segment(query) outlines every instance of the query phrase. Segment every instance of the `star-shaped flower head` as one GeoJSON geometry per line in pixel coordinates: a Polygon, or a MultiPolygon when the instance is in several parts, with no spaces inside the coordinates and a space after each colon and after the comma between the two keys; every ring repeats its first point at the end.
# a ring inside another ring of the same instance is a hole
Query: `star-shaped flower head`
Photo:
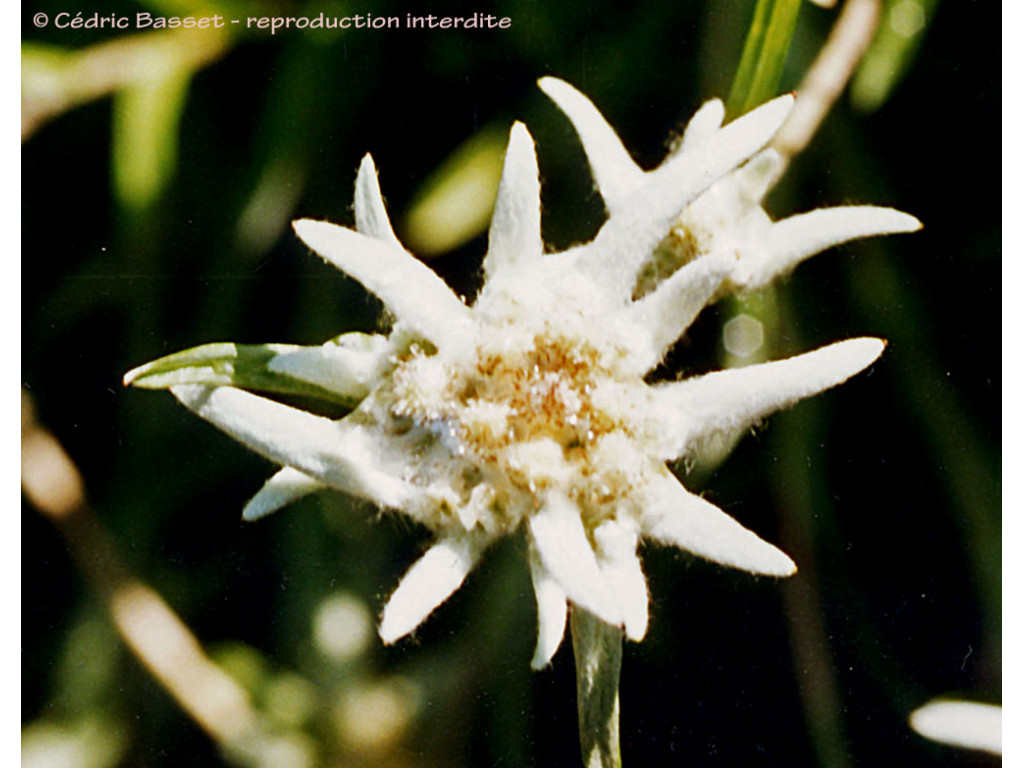
{"type": "MultiPolygon", "coordinates": [[[[713,253],[734,255],[734,261],[719,292],[752,290],[765,286],[807,258],[836,245],[861,237],[916,231],[921,223],[914,217],[894,209],[871,206],[844,206],[819,209],[774,223],[762,207],[762,200],[782,175],[785,163],[777,151],[768,147],[716,183],[686,207],[647,266],[649,272],[641,275],[640,292],[647,290],[649,281],[674,271],[682,264],[713,253]]],[[[539,86],[567,115],[581,139],[598,189],[611,216],[619,210],[648,176],[632,159],[619,138],[588,98],[563,81],[545,76],[539,86]]],[[[701,152],[704,144],[721,132],[725,109],[721,100],[713,99],[704,104],[692,118],[665,163],[678,155],[701,152]]]]}
{"type": "Polygon", "coordinates": [[[916,219],[885,209],[853,209],[862,225],[853,233],[834,216],[809,214],[799,226],[759,221],[769,235],[742,237],[760,207],[754,199],[729,211],[711,202],[724,189],[743,186],[751,165],[790,111],[792,96],[776,99],[723,127],[702,109],[679,150],[649,174],[638,169],[591,103],[564,82],[545,77],[541,85],[569,115],[582,139],[610,215],[591,242],[547,255],[541,237],[540,188],[534,142],[523,124],[513,125],[483,264],[484,286],[470,308],[436,274],[406,251],[391,230],[370,156],[364,157],[355,186],[355,230],[310,219],[295,222],[295,231],[311,248],[380,298],[395,322],[389,335],[346,334],[318,348],[262,347],[260,383],[300,382],[358,405],[338,422],[224,384],[239,384],[229,361],[249,352],[211,344],[211,362],[198,377],[159,360],[128,374],[126,381],[170,388],[187,407],[282,467],[244,509],[246,519],[256,519],[316,489],[334,488],[404,514],[429,528],[437,539],[405,575],[384,608],[379,635],[389,644],[411,632],[459,586],[492,540],[524,529],[540,621],[533,666],[546,666],[562,641],[569,602],[640,641],[648,626],[648,595],[637,546],[645,538],[755,573],[786,577],[796,569],[791,559],[681,484],[667,466],[710,435],[751,425],[774,411],[843,381],[872,363],[885,347],[879,339],[853,339],[789,359],[672,382],[649,384],[643,379],[715,295],[743,282],[747,262],[787,262],[848,237],[916,228],[916,219]],[[682,267],[652,269],[665,239],[683,216],[708,228],[682,267]]]}

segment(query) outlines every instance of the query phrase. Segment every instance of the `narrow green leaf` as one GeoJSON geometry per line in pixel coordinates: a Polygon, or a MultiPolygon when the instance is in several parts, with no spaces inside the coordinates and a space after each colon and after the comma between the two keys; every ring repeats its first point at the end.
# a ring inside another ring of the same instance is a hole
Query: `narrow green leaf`
{"type": "Polygon", "coordinates": [[[854,106],[861,111],[869,112],[881,107],[895,89],[910,67],[937,9],[938,0],[890,0],[886,3],[878,31],[863,59],[851,84],[850,97],[854,106]]]}
{"type": "Polygon", "coordinates": [[[271,370],[270,363],[281,355],[318,348],[281,344],[243,345],[227,342],[206,344],[160,358],[130,371],[124,377],[124,385],[150,389],[163,389],[182,384],[226,385],[259,392],[306,396],[351,406],[358,402],[358,398],[328,389],[286,373],[271,370]]]}
{"type": "Polygon", "coordinates": [[[622,768],[619,733],[619,684],[621,665],[623,633],[620,628],[610,626],[591,614],[579,608],[573,608],[570,620],[577,679],[578,712],[581,750],[584,768],[622,768]]]}
{"type": "Polygon", "coordinates": [[[426,256],[436,255],[459,247],[486,230],[491,218],[502,171],[507,133],[494,125],[482,128],[451,154],[423,184],[404,220],[403,239],[414,252],[426,256]]]}
{"type": "Polygon", "coordinates": [[[758,0],[738,68],[727,103],[727,119],[734,119],[776,95],[785,65],[796,24],[801,0],[758,0]]]}
{"type": "Polygon", "coordinates": [[[114,95],[113,173],[116,192],[121,203],[131,210],[144,210],[156,203],[176,170],[179,125],[193,71],[189,67],[167,66],[166,70],[122,89],[114,95]]]}

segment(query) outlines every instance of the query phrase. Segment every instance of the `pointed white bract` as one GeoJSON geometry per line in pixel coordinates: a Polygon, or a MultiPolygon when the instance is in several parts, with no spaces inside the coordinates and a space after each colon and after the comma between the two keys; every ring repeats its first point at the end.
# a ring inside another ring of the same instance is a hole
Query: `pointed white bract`
{"type": "Polygon", "coordinates": [[[632,303],[624,312],[632,323],[650,329],[650,343],[649,353],[639,358],[640,373],[644,373],[658,364],[669,349],[682,335],[715,293],[734,265],[731,258],[709,257],[691,263],[681,268],[649,294],[641,299],[632,303]]]}
{"type": "Polygon", "coordinates": [[[244,507],[242,515],[243,519],[250,522],[260,519],[308,495],[329,487],[324,483],[290,467],[286,466],[269,478],[261,489],[244,507]]]}
{"type": "Polygon", "coordinates": [[[484,275],[488,277],[519,264],[531,265],[543,256],[540,210],[540,185],[536,154],[531,136],[522,123],[516,123],[512,128],[490,229],[488,252],[483,263],[484,275]]]}
{"type": "Polygon", "coordinates": [[[767,145],[791,108],[791,97],[779,98],[724,126],[721,101],[703,106],[667,160],[651,173],[640,170],[592,102],[563,81],[545,77],[540,85],[567,115],[578,132],[609,217],[589,243],[546,255],[541,237],[540,181],[533,141],[524,125],[513,125],[483,265],[485,282],[473,307],[467,307],[434,272],[404,249],[393,233],[369,155],[360,165],[355,194],[356,229],[305,219],[294,226],[307,245],[380,298],[395,322],[390,336],[347,334],[318,348],[281,348],[268,364],[269,372],[360,403],[338,422],[227,386],[190,385],[187,370],[167,382],[184,405],[281,467],[245,508],[245,519],[256,519],[326,486],[401,512],[431,530],[437,540],[402,579],[383,612],[379,635],[388,644],[410,633],[460,586],[490,541],[524,531],[539,620],[533,667],[547,666],[563,639],[568,609],[587,611],[639,641],[648,629],[648,591],[638,550],[644,540],[675,546],[727,566],[781,578],[795,571],[793,560],[715,506],[686,490],[665,465],[716,433],[734,431],[843,381],[873,363],[885,345],[879,339],[853,339],[785,360],[668,383],[646,380],[705,305],[724,294],[761,285],[823,248],[858,237],[915,229],[917,219],[889,209],[862,207],[824,209],[773,223],[760,204],[783,164],[767,145]]]}
{"type": "Polygon", "coordinates": [[[721,564],[768,576],[785,577],[796,572],[796,566],[788,556],[747,529],[713,504],[689,492],[674,477],[666,475],[654,480],[644,491],[645,501],[641,515],[641,525],[644,536],[654,541],[680,548],[721,564]]]}
{"type": "Polygon", "coordinates": [[[430,613],[457,589],[475,565],[483,549],[470,535],[454,535],[435,544],[416,562],[403,578],[385,607],[379,629],[379,635],[386,644],[392,643],[416,629],[430,613]]]}
{"type": "Polygon", "coordinates": [[[284,507],[329,486],[288,466],[277,472],[265,482],[256,495],[246,505],[242,511],[242,519],[251,522],[258,520],[284,507]]]}
{"type": "Polygon", "coordinates": [[[436,345],[459,338],[472,329],[469,312],[459,299],[432,270],[397,246],[327,222],[304,219],[293,223],[296,233],[308,246],[328,261],[358,281],[381,300],[390,311],[411,329],[436,345]]]}
{"type": "Polygon", "coordinates": [[[635,163],[615,132],[588,98],[564,81],[551,77],[540,78],[539,86],[570,118],[589,158],[595,183],[610,213],[614,212],[627,197],[637,190],[643,181],[643,172],[635,163]]]}
{"type": "Polygon", "coordinates": [[[886,344],[879,339],[861,338],[841,342],[784,360],[732,369],[655,387],[655,409],[662,423],[660,455],[666,459],[678,458],[686,453],[688,448],[715,434],[734,432],[748,427],[774,412],[841,383],[873,363],[882,353],[886,344]]]}
{"type": "Polygon", "coordinates": [[[648,622],[648,597],[646,581],[637,555],[638,535],[629,522],[612,519],[599,524],[593,534],[599,567],[605,582],[621,608],[626,637],[637,642],[646,634],[648,622]]]}
{"type": "Polygon", "coordinates": [[[171,388],[172,393],[188,408],[261,455],[284,466],[291,467],[329,486],[388,508],[402,509],[411,506],[416,490],[401,479],[380,468],[374,459],[377,452],[372,435],[355,423],[339,423],[230,387],[209,387],[201,385],[182,385],[171,388]]]}
{"type": "Polygon", "coordinates": [[[589,611],[611,625],[622,625],[622,609],[603,577],[577,507],[561,494],[552,494],[542,507],[528,518],[531,541],[537,553],[541,565],[552,577],[571,602],[589,611]]]}
{"type": "Polygon", "coordinates": [[[941,743],[963,748],[983,751],[996,755],[1002,755],[1002,708],[998,705],[951,699],[935,699],[912,712],[909,718],[910,726],[921,735],[941,743]]]}
{"type": "Polygon", "coordinates": [[[538,618],[537,642],[531,665],[534,669],[541,669],[550,663],[563,639],[567,617],[567,598],[564,591],[541,563],[534,552],[530,558],[530,572],[537,606],[538,618]]]}
{"type": "Polygon", "coordinates": [[[719,99],[714,99],[705,103],[694,115],[689,122],[684,132],[680,146],[681,152],[692,151],[720,130],[724,119],[725,111],[724,103],[719,99]]]}
{"type": "Polygon", "coordinates": [[[869,206],[848,206],[820,209],[804,214],[793,216],[773,224],[765,234],[765,239],[758,249],[750,248],[732,277],[732,281],[746,289],[759,288],[791,270],[802,261],[833,246],[864,237],[910,232],[920,229],[920,222],[914,217],[896,210],[869,206]]]}
{"type": "Polygon", "coordinates": [[[394,232],[387,214],[382,195],[380,191],[376,168],[371,156],[368,154],[363,157],[357,176],[354,206],[357,231],[370,237],[388,242],[402,249],[403,247],[394,232]]]}

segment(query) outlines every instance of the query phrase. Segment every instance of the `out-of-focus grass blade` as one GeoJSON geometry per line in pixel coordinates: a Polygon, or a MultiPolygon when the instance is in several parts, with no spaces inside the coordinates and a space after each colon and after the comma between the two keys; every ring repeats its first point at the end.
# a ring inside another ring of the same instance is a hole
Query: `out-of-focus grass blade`
{"type": "Polygon", "coordinates": [[[887,100],[908,70],[913,61],[937,8],[938,0],[887,0],[878,31],[862,61],[851,84],[851,100],[855,108],[867,112],[877,109],[887,100]]]}
{"type": "Polygon", "coordinates": [[[26,768],[41,768],[45,766],[78,765],[94,768],[113,768],[121,763],[128,748],[128,728],[125,723],[105,714],[92,714],[73,719],[40,718],[27,724],[21,731],[21,765],[26,768]]]}
{"type": "Polygon", "coordinates": [[[487,229],[493,209],[502,169],[506,138],[505,131],[492,125],[479,131],[456,150],[425,182],[417,194],[415,203],[405,217],[403,231],[405,241],[413,251],[422,255],[437,255],[462,245],[487,229]]]}
{"type": "Polygon", "coordinates": [[[734,82],[727,101],[727,119],[734,119],[776,95],[795,28],[801,0],[758,0],[734,82]]]}
{"type": "Polygon", "coordinates": [[[238,244],[244,251],[255,254],[265,254],[286,230],[300,196],[305,189],[306,169],[301,159],[296,159],[290,151],[282,150],[279,155],[268,162],[254,187],[238,220],[236,228],[238,244]]]}
{"type": "Polygon", "coordinates": [[[230,45],[231,38],[227,30],[159,30],[111,40],[78,50],[34,43],[23,43],[22,48],[22,140],[26,139],[46,121],[80,105],[134,85],[151,84],[156,77],[172,68],[180,72],[198,70],[224,53],[230,45]]]}
{"type": "Polygon", "coordinates": [[[113,176],[117,198],[122,205],[131,210],[144,210],[155,202],[173,175],[177,163],[178,127],[193,71],[172,66],[158,75],[120,90],[114,98],[113,160],[113,176]]]}
{"type": "Polygon", "coordinates": [[[22,138],[23,142],[46,119],[90,98],[90,94],[82,88],[74,89],[72,80],[64,74],[70,67],[71,54],[62,47],[35,43],[23,43],[21,49],[21,100],[22,138]]]}
{"type": "Polygon", "coordinates": [[[124,376],[124,384],[149,389],[163,389],[182,384],[227,385],[254,391],[290,395],[299,395],[351,406],[354,402],[341,394],[282,372],[271,370],[270,363],[280,355],[303,350],[301,346],[279,344],[247,345],[224,342],[203,345],[160,358],[130,371],[124,376]]]}

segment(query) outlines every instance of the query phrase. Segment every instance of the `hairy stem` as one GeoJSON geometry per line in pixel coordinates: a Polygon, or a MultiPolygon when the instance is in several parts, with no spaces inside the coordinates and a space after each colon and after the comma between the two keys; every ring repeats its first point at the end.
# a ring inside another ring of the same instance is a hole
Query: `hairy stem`
{"type": "Polygon", "coordinates": [[[582,609],[574,608],[571,613],[571,629],[576,667],[579,725],[582,758],[585,768],[621,768],[619,733],[619,685],[622,651],[622,629],[609,625],[582,609]]]}

